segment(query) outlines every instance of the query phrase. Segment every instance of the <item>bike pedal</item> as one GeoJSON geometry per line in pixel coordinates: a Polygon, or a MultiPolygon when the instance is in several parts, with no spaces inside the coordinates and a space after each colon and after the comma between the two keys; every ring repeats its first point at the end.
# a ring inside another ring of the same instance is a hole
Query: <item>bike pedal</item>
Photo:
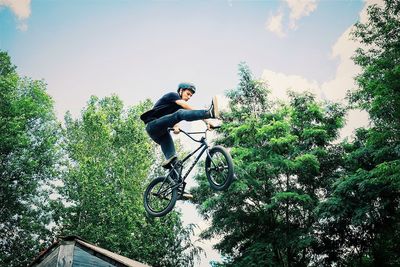
{"type": "Polygon", "coordinates": [[[184,194],[180,194],[178,199],[181,200],[190,200],[194,198],[194,196],[192,194],[188,193],[182,193],[184,194]]]}

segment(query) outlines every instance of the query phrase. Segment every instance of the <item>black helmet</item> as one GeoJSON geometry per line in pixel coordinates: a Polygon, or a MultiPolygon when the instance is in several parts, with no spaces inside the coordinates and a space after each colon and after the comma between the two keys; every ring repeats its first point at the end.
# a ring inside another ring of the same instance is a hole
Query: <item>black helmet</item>
{"type": "Polygon", "coordinates": [[[196,92],[196,86],[195,88],[194,84],[186,82],[182,82],[184,83],[180,83],[178,86],[177,92],[179,93],[179,90],[182,89],[187,89],[191,90],[193,94],[196,92]]]}

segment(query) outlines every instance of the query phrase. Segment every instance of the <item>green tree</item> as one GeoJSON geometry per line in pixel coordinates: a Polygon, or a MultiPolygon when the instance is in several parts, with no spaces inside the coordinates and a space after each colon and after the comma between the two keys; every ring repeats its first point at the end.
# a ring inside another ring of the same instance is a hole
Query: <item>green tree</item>
{"type": "Polygon", "coordinates": [[[227,92],[227,95],[233,105],[230,105],[231,112],[229,114],[225,114],[226,119],[235,117],[239,119],[245,118],[249,116],[253,116],[257,117],[264,113],[270,108],[270,104],[268,100],[268,95],[269,91],[266,84],[264,80],[255,80],[248,66],[243,62],[239,64],[239,73],[240,79],[238,87],[234,89],[227,92]],[[258,101],[254,101],[255,98],[258,101]]]}
{"type": "Polygon", "coordinates": [[[349,93],[350,103],[354,106],[365,110],[369,113],[371,125],[370,129],[357,129],[355,140],[345,142],[346,155],[345,174],[336,184],[333,194],[320,208],[321,227],[323,250],[327,264],[334,262],[344,265],[359,266],[400,266],[400,214],[399,210],[400,200],[400,60],[400,1],[386,0],[383,7],[373,5],[368,8],[369,19],[365,24],[357,23],[353,34],[355,39],[363,45],[357,51],[353,59],[363,70],[356,78],[359,88],[349,93]]]}
{"type": "Polygon", "coordinates": [[[64,186],[60,188],[60,193],[63,197],[59,217],[57,221],[62,228],[60,233],[78,235],[105,248],[131,258],[148,263],[154,266],[189,266],[193,264],[197,251],[190,241],[193,226],[183,227],[178,213],[172,213],[164,218],[154,220],[146,218],[143,203],[143,191],[148,182],[147,177],[155,160],[153,144],[148,137],[139,118],[140,114],[150,106],[151,102],[144,102],[126,111],[120,99],[116,96],[100,99],[93,97],[89,100],[87,107],[83,110],[81,118],[74,119],[67,115],[65,121],[65,138],[66,150],[69,158],[64,179],[64,186]]]}
{"type": "Polygon", "coordinates": [[[275,105],[267,100],[267,88],[261,83],[254,80],[248,68],[241,65],[239,74],[241,79],[238,88],[228,93],[232,112],[224,114],[224,122],[221,133],[221,137],[218,141],[231,149],[235,165],[236,179],[229,190],[218,195],[210,190],[204,177],[198,176],[199,186],[193,190],[201,213],[207,219],[211,219],[211,227],[202,234],[203,238],[222,237],[216,247],[228,258],[222,266],[306,266],[313,261],[315,210],[321,200],[329,194],[331,184],[338,176],[338,167],[341,162],[341,148],[331,143],[338,137],[338,131],[343,125],[344,109],[336,104],[318,104],[311,94],[290,94],[290,105],[275,105]]]}
{"type": "Polygon", "coordinates": [[[59,135],[59,128],[53,110],[53,101],[46,92],[46,84],[42,81],[35,81],[28,78],[22,78],[15,72],[16,67],[11,64],[10,58],[6,52],[0,52],[0,266],[23,266],[28,264],[39,252],[45,246],[51,241],[51,233],[48,226],[51,221],[51,216],[47,200],[49,196],[49,183],[57,176],[56,167],[59,149],[57,143],[59,135]]]}

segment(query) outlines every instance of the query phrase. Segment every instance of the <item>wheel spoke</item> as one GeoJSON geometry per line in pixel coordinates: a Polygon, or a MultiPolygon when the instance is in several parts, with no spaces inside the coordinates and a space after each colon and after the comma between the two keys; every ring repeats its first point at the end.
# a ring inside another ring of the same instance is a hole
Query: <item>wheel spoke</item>
{"type": "Polygon", "coordinates": [[[164,181],[160,183],[155,185],[154,186],[151,190],[148,200],[149,207],[152,211],[156,212],[160,212],[167,208],[171,200],[172,196],[172,189],[170,184],[168,181],[164,181]]]}
{"type": "Polygon", "coordinates": [[[226,180],[228,173],[224,170],[228,170],[229,168],[226,161],[224,156],[220,153],[216,153],[212,155],[211,162],[212,167],[208,167],[212,181],[218,185],[219,185],[223,184],[226,180]]]}
{"type": "Polygon", "coordinates": [[[215,190],[220,191],[224,190],[229,187],[232,182],[233,178],[233,164],[232,159],[228,151],[224,147],[220,146],[214,146],[210,151],[209,157],[206,158],[206,174],[209,181],[211,187],[215,190]]]}

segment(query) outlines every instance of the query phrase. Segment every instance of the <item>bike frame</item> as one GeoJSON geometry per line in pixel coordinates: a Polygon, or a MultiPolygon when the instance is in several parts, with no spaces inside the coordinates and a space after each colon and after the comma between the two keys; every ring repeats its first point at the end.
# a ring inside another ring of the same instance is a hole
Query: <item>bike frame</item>
{"type": "Polygon", "coordinates": [[[202,155],[206,152],[208,157],[210,157],[209,150],[209,145],[207,142],[207,134],[208,128],[206,131],[200,132],[186,132],[182,130],[179,131],[183,133],[195,142],[200,143],[200,146],[187,155],[181,160],[179,160],[174,164],[166,177],[166,179],[170,176],[172,180],[172,174],[174,171],[176,175],[181,178],[181,181],[175,185],[172,189],[174,189],[182,185],[183,183],[183,187],[182,189],[183,191],[186,184],[185,181],[188,176],[194,167],[200,159],[202,155]],[[198,152],[199,150],[200,152],[197,156],[192,164],[184,175],[183,177],[182,175],[182,170],[185,162],[195,154],[198,152]],[[204,137],[203,135],[199,141],[191,136],[195,134],[204,134],[204,137]]]}
{"type": "MultiPolygon", "coordinates": [[[[179,130],[195,142],[200,143],[199,147],[198,147],[188,154],[181,160],[176,160],[171,164],[171,168],[168,172],[166,176],[157,178],[156,180],[153,180],[146,190],[144,198],[145,205],[145,209],[152,215],[159,217],[164,215],[171,211],[176,203],[176,200],[183,199],[185,191],[186,184],[185,180],[189,175],[204,153],[206,152],[208,158],[206,158],[206,167],[210,164],[217,166],[211,157],[210,147],[207,141],[207,130],[200,132],[187,132],[179,130]],[[187,161],[196,154],[198,153],[193,162],[183,175],[183,169],[187,161]],[[154,206],[156,210],[153,209],[152,200],[149,196],[154,196],[158,199],[162,200],[166,200],[166,202],[159,202],[154,206]],[[195,134],[202,134],[201,139],[196,139],[191,136],[195,134]],[[160,185],[159,189],[155,187],[160,185]],[[207,161],[211,159],[211,163],[207,161]],[[180,179],[177,181],[177,177],[180,179]]],[[[233,172],[232,160],[228,152],[222,147],[217,147],[214,149],[221,152],[227,161],[228,166],[223,166],[223,169],[227,169],[233,172]]],[[[227,186],[223,184],[220,190],[220,185],[211,180],[208,173],[209,169],[207,167],[206,174],[212,188],[219,191],[227,188],[232,181],[232,173],[231,173],[227,186]]],[[[212,127],[213,129],[221,127],[212,127]]],[[[170,127],[168,130],[172,130],[170,127]]]]}
{"type": "MultiPolygon", "coordinates": [[[[200,159],[202,155],[206,152],[208,157],[210,157],[209,148],[210,147],[207,141],[207,133],[208,129],[202,132],[186,132],[180,129],[180,132],[186,135],[195,142],[200,143],[200,146],[191,152],[182,159],[177,161],[172,167],[168,174],[165,178],[168,179],[168,176],[171,180],[173,172],[181,178],[181,181],[177,183],[171,188],[172,190],[179,187],[183,185],[182,192],[185,188],[186,183],[185,181],[194,167],[200,159]],[[200,152],[195,159],[193,163],[186,172],[182,177],[182,170],[185,162],[200,150],[200,152]],[[200,140],[194,138],[190,136],[195,134],[203,134],[200,140]]],[[[167,129],[172,131],[172,128],[167,129]]],[[[213,128],[219,128],[219,126],[213,128]]]]}
{"type": "MultiPolygon", "coordinates": [[[[207,142],[207,133],[208,129],[202,132],[186,132],[180,128],[180,132],[184,133],[187,136],[194,141],[201,144],[200,146],[187,155],[181,160],[177,160],[175,164],[173,165],[171,169],[165,177],[163,184],[169,179],[174,181],[174,185],[163,190],[160,189],[157,193],[159,195],[169,194],[173,190],[182,186],[181,191],[184,192],[186,185],[185,181],[189,174],[200,159],[204,152],[207,152],[207,156],[211,158],[209,151],[209,146],[207,142]],[[183,177],[182,176],[182,171],[184,163],[195,154],[199,151],[201,150],[192,164],[183,177]],[[173,172],[181,178],[181,182],[176,182],[172,177],[173,172]],[[193,134],[204,134],[199,141],[192,137],[193,134]]],[[[220,125],[212,128],[215,129],[220,128],[220,125]]],[[[169,132],[173,130],[173,128],[168,128],[169,132]]]]}

